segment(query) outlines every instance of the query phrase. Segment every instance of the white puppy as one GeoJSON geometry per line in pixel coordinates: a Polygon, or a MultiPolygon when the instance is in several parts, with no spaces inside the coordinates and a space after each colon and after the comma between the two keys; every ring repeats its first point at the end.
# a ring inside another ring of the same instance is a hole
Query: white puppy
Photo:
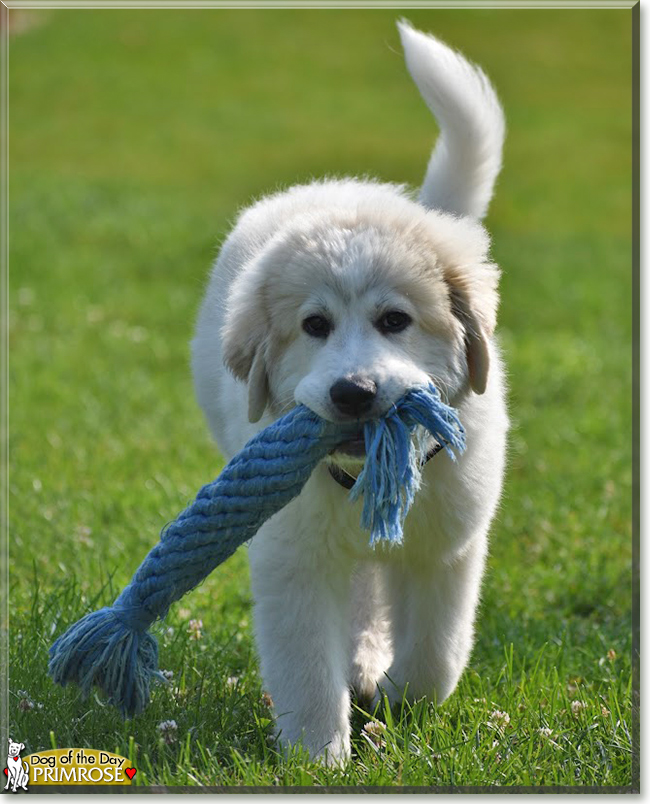
{"type": "Polygon", "coordinates": [[[499,269],[488,258],[489,238],[479,222],[486,212],[501,163],[505,121],[495,93],[484,73],[440,42],[400,22],[399,27],[409,71],[442,129],[417,201],[403,187],[353,179],[316,182],[263,198],[240,216],[214,265],[193,343],[193,369],[197,396],[220,448],[229,459],[252,435],[299,402],[330,421],[360,420],[381,415],[411,387],[433,380],[449,403],[457,408],[467,434],[467,451],[455,464],[442,451],[425,464],[423,486],[406,521],[403,547],[370,549],[368,533],[359,529],[360,504],[350,505],[342,481],[357,474],[364,456],[359,438],[352,439],[317,467],[301,494],[260,529],[250,546],[256,636],[264,682],[273,699],[281,740],[287,745],[301,740],[312,755],[339,762],[350,753],[350,687],[363,699],[371,699],[381,685],[392,701],[427,696],[440,703],[453,691],[469,657],[490,524],[500,497],[508,427],[502,366],[494,337],[499,269]]]}

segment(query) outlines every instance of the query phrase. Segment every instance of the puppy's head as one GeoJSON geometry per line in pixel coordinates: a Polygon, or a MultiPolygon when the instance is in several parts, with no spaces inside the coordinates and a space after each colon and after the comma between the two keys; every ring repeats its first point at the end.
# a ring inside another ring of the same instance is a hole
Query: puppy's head
{"type": "Polygon", "coordinates": [[[475,222],[425,210],[409,202],[407,210],[372,209],[303,216],[279,233],[252,265],[242,271],[232,287],[223,334],[224,359],[233,374],[249,383],[249,419],[257,421],[268,406],[275,416],[301,402],[329,421],[365,420],[385,413],[409,388],[433,380],[445,398],[455,404],[465,392],[484,393],[489,375],[489,339],[496,323],[498,268],[487,261],[488,239],[482,227],[475,222]]]}

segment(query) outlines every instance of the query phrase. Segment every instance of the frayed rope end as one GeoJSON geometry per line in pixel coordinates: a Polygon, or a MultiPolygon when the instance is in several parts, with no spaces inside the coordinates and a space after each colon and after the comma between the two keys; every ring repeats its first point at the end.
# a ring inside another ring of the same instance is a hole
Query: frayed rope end
{"type": "Polygon", "coordinates": [[[142,629],[130,627],[113,607],[107,607],[98,611],[90,613],[68,629],[50,648],[48,672],[54,681],[63,685],[73,682],[79,684],[84,697],[88,696],[94,684],[107,695],[109,702],[119,708],[126,718],[140,713],[149,702],[151,679],[165,679],[157,670],[158,650],[155,638],[142,629]]]}
{"type": "Polygon", "coordinates": [[[420,487],[422,478],[422,456],[425,452],[426,433],[435,438],[445,449],[453,461],[465,448],[465,432],[455,409],[443,403],[437,388],[432,384],[427,387],[411,390],[384,418],[367,422],[364,429],[366,456],[363,468],[350,492],[350,498],[353,502],[363,495],[364,501],[361,519],[361,526],[370,531],[370,543],[373,547],[381,541],[394,545],[402,544],[404,521],[420,487]]]}

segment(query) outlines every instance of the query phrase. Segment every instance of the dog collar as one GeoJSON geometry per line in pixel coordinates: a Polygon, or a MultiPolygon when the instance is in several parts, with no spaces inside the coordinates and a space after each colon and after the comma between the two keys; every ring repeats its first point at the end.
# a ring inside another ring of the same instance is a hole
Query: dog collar
{"type": "MultiPolygon", "coordinates": [[[[332,478],[340,485],[347,490],[351,490],[357,479],[355,476],[347,472],[336,464],[329,464],[328,470],[332,478]]],[[[421,469],[430,460],[442,450],[444,446],[443,444],[437,444],[430,449],[424,458],[421,464],[421,469]]]]}

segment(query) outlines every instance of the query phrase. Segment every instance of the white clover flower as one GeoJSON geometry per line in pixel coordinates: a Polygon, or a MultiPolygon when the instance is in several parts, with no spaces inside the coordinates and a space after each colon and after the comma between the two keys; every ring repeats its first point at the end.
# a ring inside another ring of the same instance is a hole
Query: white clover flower
{"type": "Polygon", "coordinates": [[[502,729],[510,723],[510,717],[508,713],[504,711],[498,710],[493,710],[489,717],[489,723],[494,727],[502,729]]]}
{"type": "Polygon", "coordinates": [[[369,743],[376,750],[386,745],[386,741],[384,738],[386,730],[386,725],[378,721],[371,721],[364,724],[362,735],[369,743]]]}
{"type": "MultiPolygon", "coordinates": [[[[17,695],[19,698],[18,706],[20,710],[25,712],[30,711],[34,709],[36,705],[27,691],[23,690],[18,690],[17,695]]],[[[37,708],[42,709],[42,704],[39,704],[37,708]]]]}
{"type": "Polygon", "coordinates": [[[175,720],[162,721],[158,726],[161,736],[166,744],[170,745],[177,741],[178,726],[175,720]]]}
{"type": "Polygon", "coordinates": [[[576,700],[571,703],[571,711],[573,715],[577,717],[583,709],[585,709],[587,705],[583,701],[576,700]]]}

